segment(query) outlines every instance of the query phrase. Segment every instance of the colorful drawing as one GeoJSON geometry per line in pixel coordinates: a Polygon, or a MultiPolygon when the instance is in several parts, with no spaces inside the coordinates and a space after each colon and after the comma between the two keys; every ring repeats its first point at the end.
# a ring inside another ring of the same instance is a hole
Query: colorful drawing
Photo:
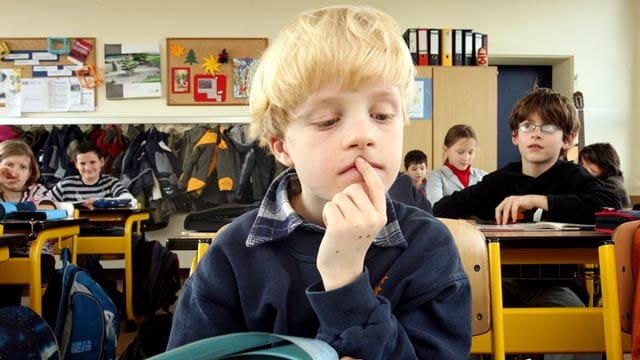
{"type": "Polygon", "coordinates": [[[257,65],[257,59],[251,58],[233,58],[233,89],[235,98],[248,98],[248,92],[252,77],[253,74],[257,65]]]}
{"type": "Polygon", "coordinates": [[[172,93],[186,93],[190,92],[190,68],[184,67],[174,67],[171,72],[172,78],[172,93]]]}
{"type": "Polygon", "coordinates": [[[215,75],[203,74],[194,75],[194,100],[197,102],[222,102],[226,101],[226,76],[222,74],[215,75]]]}

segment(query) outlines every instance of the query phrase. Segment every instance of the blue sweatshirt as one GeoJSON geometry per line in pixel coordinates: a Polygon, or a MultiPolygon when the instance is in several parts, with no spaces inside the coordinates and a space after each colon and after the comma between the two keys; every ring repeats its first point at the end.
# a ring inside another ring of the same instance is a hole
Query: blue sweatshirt
{"type": "Polygon", "coordinates": [[[240,216],[220,234],[200,262],[195,273],[186,282],[178,301],[168,345],[169,349],[203,338],[235,332],[260,331],[321,339],[333,346],[340,355],[370,360],[381,359],[467,359],[471,341],[471,290],[454,242],[446,227],[431,215],[418,209],[387,200],[388,223],[377,236],[365,259],[365,269],[360,277],[346,286],[325,292],[316,265],[316,256],[325,228],[308,222],[295,213],[288,202],[291,189],[290,182],[297,182],[295,172],[288,171],[273,182],[260,208],[240,216]]]}

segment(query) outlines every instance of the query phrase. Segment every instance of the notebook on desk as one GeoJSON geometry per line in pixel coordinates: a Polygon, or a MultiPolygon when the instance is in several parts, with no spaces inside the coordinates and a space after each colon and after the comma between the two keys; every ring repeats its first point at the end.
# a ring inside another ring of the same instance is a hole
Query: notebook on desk
{"type": "Polygon", "coordinates": [[[132,207],[131,205],[132,199],[122,198],[97,198],[93,204],[93,207],[102,209],[107,208],[128,208],[132,207]]]}
{"type": "Polygon", "coordinates": [[[526,223],[518,223],[502,225],[494,224],[482,224],[476,223],[475,226],[482,231],[568,231],[593,230],[596,226],[592,224],[586,224],[568,223],[544,221],[542,222],[526,223]]]}

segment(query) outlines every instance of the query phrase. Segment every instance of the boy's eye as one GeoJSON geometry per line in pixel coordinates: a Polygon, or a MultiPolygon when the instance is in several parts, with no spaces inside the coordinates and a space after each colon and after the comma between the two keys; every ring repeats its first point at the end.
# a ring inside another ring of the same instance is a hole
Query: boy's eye
{"type": "Polygon", "coordinates": [[[371,114],[370,116],[379,121],[385,121],[391,118],[392,116],[393,115],[378,113],[373,113],[375,114],[371,114]]]}
{"type": "Polygon", "coordinates": [[[327,128],[331,127],[336,124],[338,120],[336,119],[331,119],[327,120],[321,121],[317,123],[317,126],[321,128],[327,128]]]}

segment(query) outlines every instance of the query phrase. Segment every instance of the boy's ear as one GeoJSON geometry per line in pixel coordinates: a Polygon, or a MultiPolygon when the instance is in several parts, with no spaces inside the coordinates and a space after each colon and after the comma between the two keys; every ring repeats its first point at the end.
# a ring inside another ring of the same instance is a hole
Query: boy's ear
{"type": "Polygon", "coordinates": [[[563,144],[562,148],[563,150],[567,150],[571,148],[574,144],[575,139],[576,137],[576,133],[572,133],[567,136],[566,141],[563,137],[563,144]]]}
{"type": "Polygon", "coordinates": [[[272,153],[278,161],[287,167],[294,167],[293,161],[289,153],[287,148],[286,141],[283,139],[275,137],[269,137],[269,146],[272,153]]]}
{"type": "Polygon", "coordinates": [[[517,146],[518,144],[518,135],[517,131],[512,131],[512,134],[511,139],[513,144],[517,146]]]}

